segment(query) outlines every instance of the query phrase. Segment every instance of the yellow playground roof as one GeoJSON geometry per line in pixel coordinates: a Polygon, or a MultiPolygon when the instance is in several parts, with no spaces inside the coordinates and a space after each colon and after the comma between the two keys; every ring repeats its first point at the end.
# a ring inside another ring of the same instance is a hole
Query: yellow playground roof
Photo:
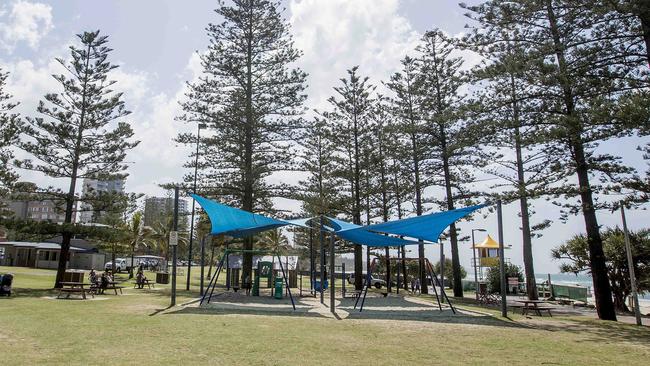
{"type": "Polygon", "coordinates": [[[478,248],[497,249],[499,248],[499,243],[496,241],[488,234],[484,241],[480,243],[475,245],[474,248],[478,248]]]}

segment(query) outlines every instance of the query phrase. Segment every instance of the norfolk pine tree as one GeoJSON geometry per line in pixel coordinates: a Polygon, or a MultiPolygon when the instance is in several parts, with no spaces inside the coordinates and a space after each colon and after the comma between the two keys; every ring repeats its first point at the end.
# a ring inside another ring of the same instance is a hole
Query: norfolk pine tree
{"type": "MultiPolygon", "coordinates": [[[[289,142],[293,139],[301,123],[300,116],[303,112],[302,104],[306,98],[304,94],[306,74],[299,69],[289,66],[298,60],[301,54],[294,46],[288,25],[281,15],[279,2],[263,0],[233,0],[231,6],[222,5],[214,11],[225,20],[221,24],[208,24],[207,31],[210,44],[206,52],[200,56],[204,73],[197,82],[190,84],[183,107],[185,114],[178,119],[185,121],[203,121],[212,131],[211,138],[205,140],[206,163],[210,168],[203,182],[205,191],[211,190],[226,199],[226,203],[239,205],[242,209],[251,212],[270,208],[270,198],[275,195],[274,188],[265,180],[271,173],[289,169],[292,153],[289,142]]],[[[252,266],[252,255],[245,252],[241,278],[250,277],[252,266]]],[[[252,237],[244,240],[244,249],[253,249],[252,237]]]]}
{"type": "MultiPolygon", "coordinates": [[[[324,117],[332,123],[333,140],[338,150],[337,159],[339,163],[336,171],[339,177],[349,182],[350,193],[348,203],[344,208],[345,213],[351,216],[354,224],[361,225],[362,197],[366,195],[361,190],[364,166],[363,145],[371,131],[369,127],[371,123],[370,119],[372,111],[374,86],[370,85],[367,77],[358,76],[358,65],[347,71],[348,77],[340,79],[342,85],[334,87],[336,94],[328,99],[333,108],[331,112],[323,113],[324,117]]],[[[355,276],[355,288],[360,291],[363,286],[362,268],[363,254],[361,245],[356,244],[354,248],[355,276]]]]}
{"type": "Polygon", "coordinates": [[[2,216],[2,211],[3,205],[2,201],[11,190],[19,176],[11,169],[11,161],[15,155],[11,149],[18,141],[21,124],[18,114],[12,112],[18,103],[11,101],[12,96],[5,91],[6,82],[9,74],[4,72],[0,68],[0,216],[2,216]]]}
{"type": "MultiPolygon", "coordinates": [[[[422,118],[426,119],[430,150],[427,159],[426,167],[429,185],[441,187],[444,191],[445,200],[434,200],[439,206],[452,211],[459,199],[469,204],[471,195],[466,186],[474,180],[471,168],[477,167],[476,146],[478,132],[473,130],[471,122],[463,121],[464,97],[460,90],[465,81],[461,74],[462,59],[451,54],[457,49],[453,41],[438,29],[426,33],[418,50],[421,55],[421,66],[420,75],[424,93],[422,118]]],[[[449,226],[449,238],[451,246],[454,277],[453,282],[454,296],[463,297],[458,248],[458,236],[455,223],[449,226]]]]}
{"type": "MultiPolygon", "coordinates": [[[[391,112],[396,119],[397,129],[393,130],[393,140],[398,144],[402,144],[403,149],[396,149],[395,152],[404,151],[404,156],[395,159],[392,166],[397,205],[398,218],[402,219],[402,209],[401,204],[409,198],[413,198],[416,216],[420,216],[423,212],[423,188],[424,178],[423,165],[429,154],[429,146],[426,131],[426,123],[422,115],[423,92],[422,85],[423,80],[420,74],[421,64],[417,59],[406,56],[401,62],[402,67],[400,71],[393,74],[386,86],[393,92],[391,112]],[[400,183],[400,176],[405,173],[412,178],[412,182],[404,181],[400,183]],[[411,188],[412,195],[406,194],[408,188],[411,188]]],[[[418,245],[419,268],[424,268],[424,243],[418,245]]],[[[426,283],[426,271],[420,271],[420,283],[426,283]]],[[[402,268],[404,279],[406,279],[406,264],[402,260],[402,268]]],[[[428,289],[425,285],[422,290],[427,293],[428,289]]],[[[405,248],[401,247],[403,257],[405,253],[405,248]]],[[[408,284],[404,283],[405,289],[408,284]]]]}
{"type": "Polygon", "coordinates": [[[20,142],[19,146],[34,157],[37,162],[27,159],[16,163],[22,168],[38,171],[52,178],[60,178],[69,179],[69,187],[67,191],[49,189],[48,195],[65,204],[65,217],[62,229],[62,240],[55,286],[60,287],[69,253],[72,232],[66,228],[72,222],[76,202],[82,200],[75,195],[78,180],[83,178],[102,179],[117,179],[126,177],[124,160],[126,152],[137,145],[138,141],[130,141],[133,132],[129,124],[121,121],[129,113],[125,108],[121,93],[112,91],[111,86],[115,83],[109,79],[111,70],[118,68],[107,60],[111,50],[107,45],[107,36],[102,36],[98,30],[77,35],[82,46],[70,46],[71,60],[57,59],[58,63],[66,69],[67,75],[60,74],[52,76],[62,85],[63,92],[46,94],[36,110],[44,117],[27,118],[26,134],[30,139],[20,142]]]}
{"type": "Polygon", "coordinates": [[[504,202],[519,201],[527,295],[532,301],[538,298],[532,251],[532,239],[535,232],[550,226],[550,220],[546,219],[535,225],[531,224],[531,200],[544,195],[546,188],[558,179],[552,170],[558,151],[542,144],[548,129],[543,122],[543,115],[536,113],[535,102],[535,86],[529,84],[526,72],[531,64],[538,61],[531,50],[511,39],[518,39],[516,32],[526,30],[511,29],[493,26],[479,16],[467,15],[479,22],[481,26],[464,39],[465,46],[481,55],[486,60],[473,70],[473,82],[481,86],[475,94],[475,109],[472,118],[484,125],[483,137],[480,144],[486,148],[479,153],[489,165],[486,170],[490,174],[500,178],[502,182],[491,187],[500,189],[499,196],[504,202]]]}

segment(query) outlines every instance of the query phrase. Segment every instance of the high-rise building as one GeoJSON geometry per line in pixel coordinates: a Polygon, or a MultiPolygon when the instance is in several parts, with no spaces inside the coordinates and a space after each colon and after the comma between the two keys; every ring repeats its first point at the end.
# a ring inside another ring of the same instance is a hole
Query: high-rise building
{"type": "MultiPolygon", "coordinates": [[[[83,182],[82,193],[82,197],[86,197],[100,193],[124,193],[125,179],[104,181],[85,178],[83,182]]],[[[99,221],[104,213],[101,211],[93,209],[92,204],[85,202],[81,204],[80,211],[79,222],[84,223],[95,223],[99,221]]]]}
{"type": "MultiPolygon", "coordinates": [[[[145,199],[144,221],[144,225],[153,227],[158,222],[165,217],[173,214],[174,205],[174,201],[173,197],[149,197],[145,199]]],[[[183,215],[188,212],[187,203],[184,199],[179,199],[179,214],[183,215]]]]}
{"type": "MultiPolygon", "coordinates": [[[[63,201],[58,203],[52,200],[43,199],[36,194],[31,192],[36,191],[36,184],[29,182],[18,182],[19,191],[14,192],[18,198],[10,199],[5,202],[7,210],[13,212],[14,217],[21,219],[30,219],[36,221],[43,222],[48,221],[58,223],[63,223],[65,219],[65,209],[63,201]]],[[[75,215],[73,212],[72,222],[75,222],[75,215]]]]}

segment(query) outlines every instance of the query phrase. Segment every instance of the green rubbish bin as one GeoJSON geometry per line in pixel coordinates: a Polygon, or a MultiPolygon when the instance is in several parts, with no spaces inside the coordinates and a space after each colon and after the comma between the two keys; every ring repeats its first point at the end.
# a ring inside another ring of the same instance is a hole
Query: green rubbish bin
{"type": "Polygon", "coordinates": [[[282,299],[283,295],[283,279],[281,278],[277,278],[275,279],[274,294],[274,298],[277,299],[282,299]]]}

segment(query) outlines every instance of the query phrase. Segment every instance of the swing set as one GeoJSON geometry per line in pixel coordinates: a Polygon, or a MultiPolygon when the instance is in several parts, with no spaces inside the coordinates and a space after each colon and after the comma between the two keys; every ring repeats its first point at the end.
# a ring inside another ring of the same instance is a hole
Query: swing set
{"type": "MultiPolygon", "coordinates": [[[[441,296],[444,302],[448,304],[454,315],[456,311],[445,292],[444,289],[435,273],[431,264],[427,258],[424,258],[424,267],[427,277],[426,283],[421,286],[428,286],[431,282],[433,288],[437,303],[440,311],[443,311],[440,299],[441,296]],[[438,293],[437,286],[439,286],[441,291],[440,297],[438,293]]],[[[363,296],[358,296],[355,302],[354,309],[359,305],[359,301],[362,300],[358,311],[362,312],[368,290],[371,285],[372,271],[377,268],[377,258],[373,258],[370,266],[370,270],[368,271],[362,292],[363,296]]],[[[419,258],[408,258],[392,257],[389,261],[400,261],[404,263],[415,261],[420,261],[419,258]]],[[[405,277],[404,281],[406,281],[405,277]]]]}
{"type": "MultiPolygon", "coordinates": [[[[214,295],[214,292],[217,285],[219,276],[225,264],[228,260],[230,254],[237,253],[247,253],[259,255],[272,255],[274,259],[277,258],[282,274],[282,278],[285,285],[292,304],[293,310],[297,310],[295,304],[290,288],[288,280],[280,255],[276,252],[260,250],[232,249],[229,248],[224,251],[214,275],[210,280],[206,289],[201,299],[200,304],[201,306],[205,302],[210,303],[211,298],[218,295],[214,295]]],[[[258,269],[255,280],[258,290],[259,288],[260,278],[263,277],[270,279],[273,274],[273,262],[264,262],[260,261],[258,264],[258,269]]]]}

